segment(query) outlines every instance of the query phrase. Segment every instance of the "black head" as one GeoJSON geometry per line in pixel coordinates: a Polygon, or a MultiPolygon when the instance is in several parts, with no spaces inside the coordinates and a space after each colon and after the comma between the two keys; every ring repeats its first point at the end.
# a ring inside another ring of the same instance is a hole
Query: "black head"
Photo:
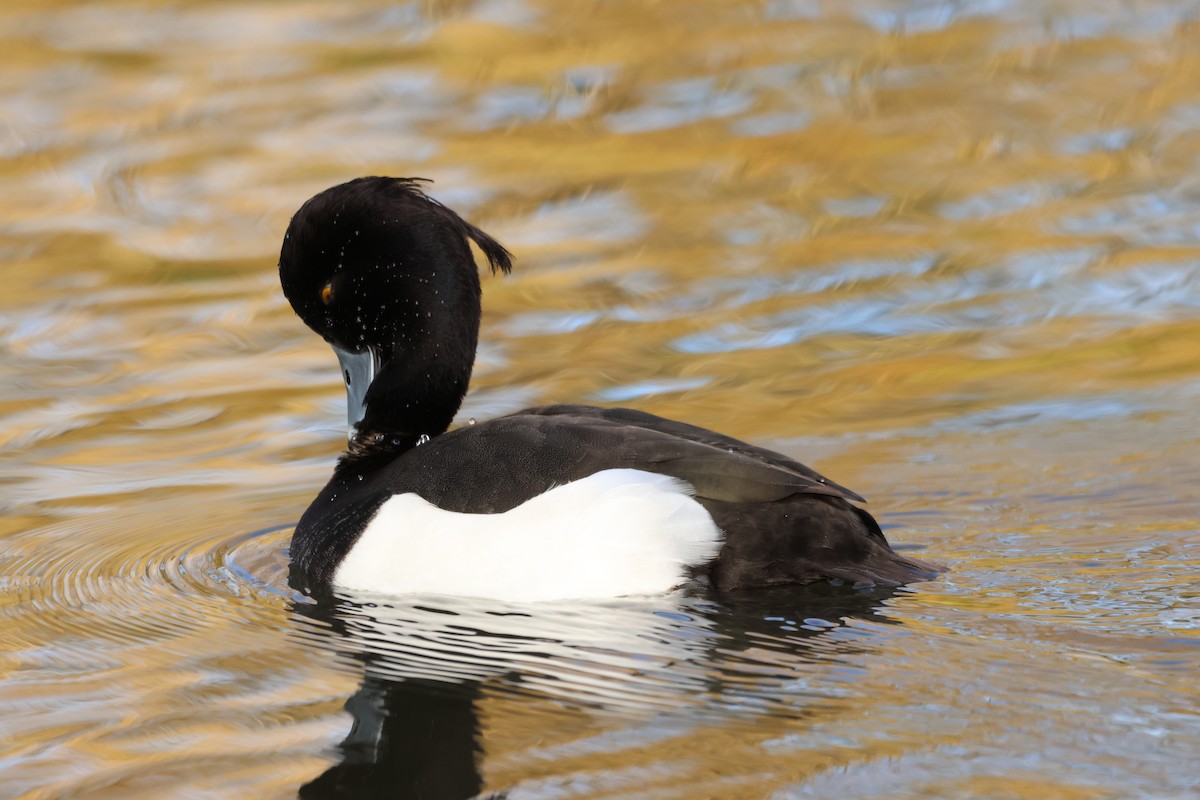
{"type": "Polygon", "coordinates": [[[498,242],[422,192],[419,179],[360,178],[321,192],[306,202],[292,218],[282,246],[279,267],[283,292],[300,318],[334,347],[341,361],[351,407],[352,439],[368,436],[398,438],[439,435],[449,425],[466,391],[474,359],[480,318],[480,284],[469,240],[476,241],[494,270],[511,271],[511,256],[498,242]]]}

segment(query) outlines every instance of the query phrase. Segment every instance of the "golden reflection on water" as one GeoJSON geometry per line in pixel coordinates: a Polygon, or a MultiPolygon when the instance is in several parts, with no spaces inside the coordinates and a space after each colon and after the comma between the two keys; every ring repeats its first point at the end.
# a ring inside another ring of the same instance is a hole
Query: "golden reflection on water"
{"type": "MultiPolygon", "coordinates": [[[[342,438],[341,392],[328,348],[302,328],[280,296],[273,269],[287,215],[318,189],[360,174],[427,175],[437,196],[501,239],[519,259],[510,279],[485,279],[484,341],[465,415],[484,417],[543,401],[620,402],[782,448],[866,495],[894,541],[953,567],[945,578],[835,616],[834,632],[757,631],[753,614],[720,608],[689,612],[708,643],[638,684],[619,646],[548,662],[569,671],[556,685],[489,676],[477,702],[482,787],[557,797],[1183,797],[1197,785],[1182,767],[1200,746],[1196,691],[1200,345],[1200,29],[1179,3],[656,3],[483,2],[479,3],[7,3],[0,11],[0,98],[0,438],[4,516],[0,520],[0,782],[13,797],[290,796],[333,764],[350,722],[341,706],[384,655],[295,610],[284,576],[287,530],[325,478],[342,438]],[[629,710],[648,685],[677,707],[668,719],[629,710]]],[[[615,618],[597,610],[579,632],[605,631],[615,618]]],[[[678,645],[691,623],[661,629],[652,635],[678,645]]]]}

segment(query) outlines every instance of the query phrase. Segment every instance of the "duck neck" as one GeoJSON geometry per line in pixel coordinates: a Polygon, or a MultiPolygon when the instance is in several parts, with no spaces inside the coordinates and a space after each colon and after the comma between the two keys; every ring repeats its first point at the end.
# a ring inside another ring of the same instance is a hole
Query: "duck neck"
{"type": "Polygon", "coordinates": [[[375,378],[367,394],[364,418],[357,426],[353,442],[365,445],[380,444],[391,450],[406,450],[418,444],[422,437],[434,437],[446,431],[458,410],[468,387],[472,364],[453,363],[434,357],[415,358],[408,355],[388,362],[375,378]]]}
{"type": "Polygon", "coordinates": [[[350,456],[384,452],[395,454],[416,447],[424,437],[436,437],[448,429],[466,393],[472,371],[478,337],[480,314],[477,285],[458,314],[424,318],[419,329],[398,327],[390,355],[385,356],[365,396],[364,417],[357,425],[350,447],[350,456]]]}

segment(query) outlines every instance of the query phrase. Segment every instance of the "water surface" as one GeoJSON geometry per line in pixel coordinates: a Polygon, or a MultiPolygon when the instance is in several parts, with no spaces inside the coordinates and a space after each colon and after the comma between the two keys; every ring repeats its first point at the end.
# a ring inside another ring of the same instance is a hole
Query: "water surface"
{"type": "Polygon", "coordinates": [[[1200,531],[1200,33],[1192,3],[962,2],[563,3],[71,2],[7,2],[0,11],[0,275],[0,794],[16,798],[289,797],[370,796],[421,782],[434,798],[508,792],[511,798],[1178,798],[1200,796],[1200,531]],[[296,320],[279,293],[274,266],[288,215],[316,190],[364,173],[433,177],[433,194],[502,240],[518,257],[511,278],[485,278],[482,352],[462,417],[485,418],[539,402],[621,403],[708,426],[787,452],[862,493],[896,545],[952,568],[944,578],[891,593],[827,586],[726,598],[668,597],[520,608],[444,598],[349,597],[316,607],[286,587],[287,537],[344,443],[342,394],[332,353],[296,320]]]}

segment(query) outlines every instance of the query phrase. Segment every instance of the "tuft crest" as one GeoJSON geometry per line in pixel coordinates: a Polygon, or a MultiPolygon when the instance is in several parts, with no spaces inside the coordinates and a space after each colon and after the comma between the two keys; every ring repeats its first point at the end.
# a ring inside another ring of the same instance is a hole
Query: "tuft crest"
{"type": "Polygon", "coordinates": [[[477,227],[463,219],[454,211],[428,195],[424,190],[423,185],[432,184],[433,180],[420,177],[390,179],[394,187],[402,192],[427,203],[457,228],[463,236],[475,242],[488,260],[491,271],[494,275],[498,270],[505,274],[510,274],[512,269],[512,254],[494,238],[477,227]]]}

